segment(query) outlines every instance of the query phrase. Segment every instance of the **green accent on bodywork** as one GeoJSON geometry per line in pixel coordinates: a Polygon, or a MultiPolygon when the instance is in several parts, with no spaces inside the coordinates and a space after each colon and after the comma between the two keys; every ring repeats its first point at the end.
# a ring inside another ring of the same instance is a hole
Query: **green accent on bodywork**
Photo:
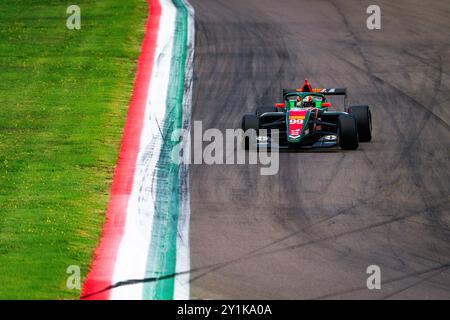
{"type": "MultiPolygon", "coordinates": [[[[321,97],[323,101],[315,101],[315,107],[321,109],[322,109],[321,105],[322,103],[327,101],[326,97],[322,94],[318,93],[304,92],[292,92],[294,93],[289,93],[284,96],[289,96],[291,97],[300,96],[302,100],[305,97],[309,95],[313,96],[313,100],[314,98],[315,97],[321,97]]],[[[294,100],[289,99],[289,100],[286,99],[285,103],[286,111],[290,110],[291,109],[296,108],[296,101],[294,100]]]]}
{"type": "Polygon", "coordinates": [[[151,241],[147,255],[146,278],[156,280],[143,283],[143,299],[169,300],[174,298],[174,277],[176,266],[176,250],[180,187],[179,174],[180,167],[172,161],[171,154],[178,141],[172,141],[171,137],[174,131],[182,127],[182,105],[185,81],[185,70],[187,46],[188,11],[182,0],[172,0],[177,10],[175,25],[175,30],[168,91],[166,103],[166,112],[162,129],[163,143],[159,160],[157,166],[157,195],[155,201],[155,209],[151,241]]]}
{"type": "Polygon", "coordinates": [[[291,109],[296,107],[296,101],[292,100],[290,100],[289,103],[289,108],[291,109]]]}

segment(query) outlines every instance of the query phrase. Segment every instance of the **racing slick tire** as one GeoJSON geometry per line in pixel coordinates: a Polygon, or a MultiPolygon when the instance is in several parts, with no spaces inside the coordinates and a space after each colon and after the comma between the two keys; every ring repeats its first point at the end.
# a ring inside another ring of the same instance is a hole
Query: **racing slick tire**
{"type": "Polygon", "coordinates": [[[348,114],[344,114],[339,116],[338,123],[338,132],[339,146],[344,150],[353,150],[357,149],[359,144],[358,139],[357,126],[356,121],[352,115],[348,114]]]}
{"type": "Polygon", "coordinates": [[[244,132],[243,141],[243,145],[245,150],[249,150],[251,145],[255,145],[256,147],[256,140],[258,132],[259,126],[259,117],[255,115],[251,114],[248,114],[243,116],[242,121],[242,129],[244,132]]]}
{"type": "Polygon", "coordinates": [[[353,115],[357,123],[357,128],[359,140],[361,142],[370,142],[372,138],[372,123],[371,114],[369,106],[365,105],[357,105],[349,107],[348,112],[353,115]]]}
{"type": "Polygon", "coordinates": [[[263,113],[272,112],[278,112],[278,109],[275,107],[270,106],[268,107],[258,107],[256,110],[256,115],[259,116],[263,114],[263,113]]]}

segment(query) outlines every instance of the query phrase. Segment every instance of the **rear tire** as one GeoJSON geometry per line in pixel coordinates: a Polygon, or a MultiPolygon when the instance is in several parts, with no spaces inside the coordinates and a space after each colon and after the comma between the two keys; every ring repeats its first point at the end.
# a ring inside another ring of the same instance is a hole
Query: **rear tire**
{"type": "Polygon", "coordinates": [[[372,137],[371,133],[372,129],[372,123],[371,114],[369,106],[365,105],[357,105],[349,107],[348,112],[353,115],[357,123],[357,129],[360,142],[367,142],[371,141],[372,137]]]}
{"type": "Polygon", "coordinates": [[[263,114],[263,113],[272,112],[278,112],[278,109],[275,107],[258,107],[256,110],[256,115],[259,116],[263,114]]]}
{"type": "Polygon", "coordinates": [[[244,149],[249,151],[250,145],[256,145],[256,137],[258,132],[259,126],[259,117],[255,115],[251,114],[248,114],[243,116],[242,121],[242,129],[244,133],[243,141],[244,149]],[[253,130],[248,134],[244,134],[249,132],[248,131],[248,130],[253,130]]]}
{"type": "Polygon", "coordinates": [[[355,119],[349,114],[344,114],[339,116],[338,123],[338,132],[339,144],[342,150],[353,150],[357,149],[359,144],[358,139],[357,127],[355,119]]]}

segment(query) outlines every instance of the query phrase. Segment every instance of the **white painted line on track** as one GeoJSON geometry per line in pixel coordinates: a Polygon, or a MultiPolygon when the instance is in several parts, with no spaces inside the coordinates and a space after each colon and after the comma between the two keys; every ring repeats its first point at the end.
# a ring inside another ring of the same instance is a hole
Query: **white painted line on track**
{"type": "MultiPolygon", "coordinates": [[[[160,26],[155,54],[152,76],[150,82],[143,129],[141,135],[135,175],[131,195],[129,201],[124,235],[120,244],[114,269],[113,278],[113,283],[130,280],[144,280],[146,270],[147,254],[150,243],[154,212],[154,205],[156,196],[156,167],[158,162],[163,141],[160,130],[165,113],[167,93],[170,71],[175,24],[176,10],[170,0],[160,0],[161,8],[160,26]]],[[[114,288],[111,293],[111,299],[141,300],[142,296],[143,282],[114,288]]]]}

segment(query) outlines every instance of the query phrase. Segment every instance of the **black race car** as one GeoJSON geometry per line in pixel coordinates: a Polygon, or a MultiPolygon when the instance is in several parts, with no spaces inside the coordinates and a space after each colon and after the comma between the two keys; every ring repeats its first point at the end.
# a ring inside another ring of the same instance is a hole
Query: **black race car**
{"type": "Polygon", "coordinates": [[[259,107],[254,114],[247,114],[243,116],[242,125],[244,132],[244,143],[245,149],[262,147],[271,148],[291,148],[295,149],[310,148],[326,148],[339,147],[345,150],[354,150],[358,148],[360,142],[369,142],[372,138],[372,125],[370,108],[366,105],[357,105],[346,107],[346,88],[336,88],[313,89],[306,78],[304,85],[299,89],[283,89],[283,103],[278,103],[273,107],[259,107]],[[330,111],[331,104],[325,97],[331,95],[344,95],[344,111],[330,111]]]}

